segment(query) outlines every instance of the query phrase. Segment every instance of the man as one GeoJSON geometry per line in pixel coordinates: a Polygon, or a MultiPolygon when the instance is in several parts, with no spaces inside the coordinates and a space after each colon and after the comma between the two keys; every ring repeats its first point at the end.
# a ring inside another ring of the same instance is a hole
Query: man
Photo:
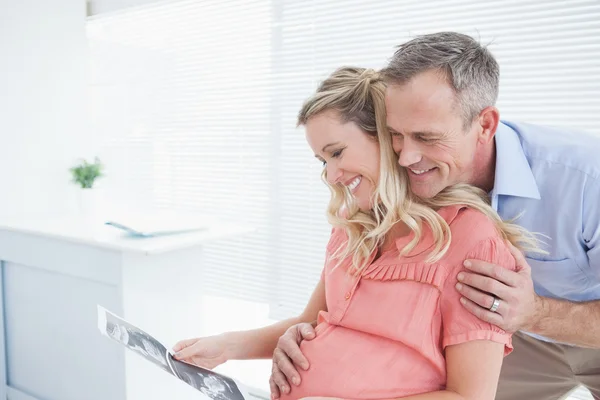
{"type": "MultiPolygon", "coordinates": [[[[586,385],[596,399],[600,399],[600,157],[600,137],[530,125],[501,121],[496,104],[500,68],[490,52],[469,36],[451,32],[420,36],[401,46],[383,72],[389,85],[386,95],[389,128],[401,166],[407,168],[413,192],[424,199],[432,197],[451,185],[462,182],[473,184],[488,192],[492,203],[504,220],[518,217],[517,222],[532,232],[541,233],[547,255],[527,259],[515,251],[519,269],[515,272],[474,260],[467,260],[457,288],[463,296],[464,306],[479,318],[516,334],[512,337],[515,351],[504,360],[496,400],[548,400],[563,399],[580,384],[586,385]]],[[[314,338],[313,326],[301,324],[290,328],[282,338],[274,354],[273,377],[275,381],[298,376],[291,360],[300,367],[307,362],[299,350],[300,341],[314,338]]]]}

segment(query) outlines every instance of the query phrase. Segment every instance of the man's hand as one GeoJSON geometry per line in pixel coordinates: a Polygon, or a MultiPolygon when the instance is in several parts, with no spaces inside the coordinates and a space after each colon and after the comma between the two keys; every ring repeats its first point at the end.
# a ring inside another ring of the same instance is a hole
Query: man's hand
{"type": "Polygon", "coordinates": [[[272,374],[269,380],[272,400],[279,398],[281,393],[290,393],[290,382],[297,386],[300,384],[300,376],[296,368],[298,366],[306,371],[309,367],[309,363],[302,353],[299,346],[303,340],[312,340],[316,336],[315,331],[312,325],[308,323],[301,323],[291,327],[279,338],[277,346],[273,354],[272,374]]]}
{"type": "Polygon", "coordinates": [[[530,332],[540,318],[539,314],[542,307],[543,299],[535,294],[531,274],[531,268],[520,251],[509,243],[509,248],[516,262],[516,271],[509,270],[501,266],[477,260],[466,260],[463,265],[471,272],[462,272],[458,274],[457,290],[463,295],[461,302],[466,309],[480,319],[498,326],[508,332],[512,333],[522,329],[530,332]],[[494,312],[490,311],[494,300],[494,296],[500,300],[499,308],[494,312]]]}

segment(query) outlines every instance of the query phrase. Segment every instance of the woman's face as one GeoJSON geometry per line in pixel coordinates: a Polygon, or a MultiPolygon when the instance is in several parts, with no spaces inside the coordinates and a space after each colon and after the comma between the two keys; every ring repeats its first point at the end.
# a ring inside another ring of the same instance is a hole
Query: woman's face
{"type": "Polygon", "coordinates": [[[346,187],[354,197],[359,208],[363,211],[369,211],[372,207],[372,197],[379,179],[380,155],[378,142],[368,135],[353,122],[343,122],[336,111],[331,110],[323,112],[309,119],[306,125],[306,138],[315,155],[324,165],[328,182],[332,185],[337,185],[346,187]]]}

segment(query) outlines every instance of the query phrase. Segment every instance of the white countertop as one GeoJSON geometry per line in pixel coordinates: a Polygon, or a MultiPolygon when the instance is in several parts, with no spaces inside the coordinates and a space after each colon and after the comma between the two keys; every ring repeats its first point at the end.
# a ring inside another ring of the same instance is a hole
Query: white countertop
{"type": "MultiPolygon", "coordinates": [[[[201,229],[197,231],[152,237],[139,237],[131,236],[119,229],[104,224],[109,219],[93,218],[82,216],[50,216],[48,217],[22,218],[11,220],[0,220],[0,231],[6,231],[45,237],[94,246],[113,250],[137,252],[148,254],[158,254],[198,246],[213,240],[225,239],[252,233],[255,229],[250,226],[239,224],[220,222],[217,218],[196,216],[193,217],[201,229]]],[[[186,226],[190,226],[190,217],[186,217],[186,226]]]]}

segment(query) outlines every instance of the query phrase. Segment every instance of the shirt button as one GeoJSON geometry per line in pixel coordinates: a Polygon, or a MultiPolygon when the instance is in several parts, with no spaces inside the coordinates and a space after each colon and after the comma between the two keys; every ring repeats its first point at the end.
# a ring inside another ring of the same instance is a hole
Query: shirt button
{"type": "Polygon", "coordinates": [[[350,299],[351,295],[350,291],[349,293],[348,291],[345,295],[345,299],[348,300],[350,299]]]}

